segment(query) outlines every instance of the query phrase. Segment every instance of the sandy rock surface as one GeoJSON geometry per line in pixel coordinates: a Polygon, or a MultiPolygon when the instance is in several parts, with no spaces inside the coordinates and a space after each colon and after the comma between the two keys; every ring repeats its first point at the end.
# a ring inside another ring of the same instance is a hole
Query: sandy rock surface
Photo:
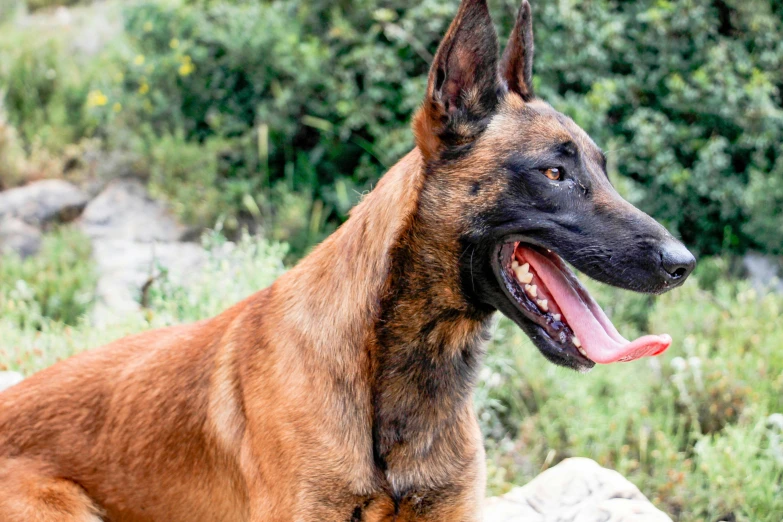
{"type": "Polygon", "coordinates": [[[638,488],[617,472],[602,467],[592,460],[584,458],[571,458],[542,473],[526,486],[517,488],[505,495],[486,500],[484,522],[671,522],[670,518],[651,504],[638,488]]]}

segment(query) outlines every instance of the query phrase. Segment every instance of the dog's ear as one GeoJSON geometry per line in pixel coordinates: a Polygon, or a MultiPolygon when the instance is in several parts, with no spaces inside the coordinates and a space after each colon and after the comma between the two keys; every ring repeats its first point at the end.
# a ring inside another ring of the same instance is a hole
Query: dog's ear
{"type": "Polygon", "coordinates": [[[524,0],[520,8],[515,25],[501,60],[500,69],[500,76],[505,82],[509,91],[520,95],[525,101],[529,101],[534,97],[532,79],[533,72],[534,44],[531,8],[528,0],[524,0]]]}
{"type": "Polygon", "coordinates": [[[498,42],[486,0],[463,0],[458,12],[437,52],[430,70],[426,96],[423,104],[414,119],[414,131],[418,145],[426,159],[437,155],[443,148],[467,142],[474,138],[485,128],[488,118],[493,112],[498,102],[498,92],[500,85],[497,74],[498,54],[498,42]]]}

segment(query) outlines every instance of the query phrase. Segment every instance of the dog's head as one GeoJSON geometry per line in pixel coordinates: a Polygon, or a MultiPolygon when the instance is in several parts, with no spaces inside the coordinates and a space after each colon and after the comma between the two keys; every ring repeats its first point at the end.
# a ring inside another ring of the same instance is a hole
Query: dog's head
{"type": "Polygon", "coordinates": [[[502,58],[498,59],[498,43],[485,0],[464,0],[433,61],[425,100],[414,120],[414,132],[425,163],[425,184],[420,197],[420,215],[427,225],[440,231],[441,237],[458,244],[462,291],[473,305],[503,312],[527,333],[542,353],[553,362],[579,370],[590,369],[594,364],[633,359],[662,352],[672,342],[669,336],[646,336],[631,342],[624,339],[564,263],[563,259],[589,276],[604,283],[639,292],[662,293],[683,283],[695,266],[694,256],[657,222],[621,198],[608,180],[605,156],[587,134],[570,119],[533,95],[533,36],[530,4],[525,0],[502,58]]]}

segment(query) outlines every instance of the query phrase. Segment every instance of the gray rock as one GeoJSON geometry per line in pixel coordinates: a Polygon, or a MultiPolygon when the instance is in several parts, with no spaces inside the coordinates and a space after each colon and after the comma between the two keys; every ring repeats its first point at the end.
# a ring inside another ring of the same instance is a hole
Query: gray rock
{"type": "Polygon", "coordinates": [[[12,371],[2,371],[0,374],[0,392],[17,384],[23,380],[22,374],[12,371]]]}
{"type": "Polygon", "coordinates": [[[484,522],[671,522],[670,518],[651,504],[639,490],[619,473],[602,467],[592,460],[584,458],[571,458],[542,473],[527,485],[513,490],[505,495],[487,500],[484,515],[484,522]]]}
{"type": "Polygon", "coordinates": [[[118,179],[111,182],[85,209],[79,222],[80,229],[92,240],[93,254],[99,278],[96,290],[96,303],[92,318],[94,323],[103,324],[115,322],[125,315],[139,311],[142,290],[147,282],[158,277],[162,271],[166,272],[170,280],[177,284],[187,284],[190,276],[197,273],[207,259],[207,254],[199,244],[180,242],[187,229],[179,224],[163,203],[151,199],[142,183],[133,179],[118,179]]]}
{"type": "Polygon", "coordinates": [[[151,199],[142,183],[131,179],[119,179],[112,182],[93,200],[85,208],[79,223],[83,232],[92,239],[100,239],[125,240],[145,243],[158,241],[167,242],[178,241],[187,230],[175,220],[164,204],[151,199]]]}
{"type": "Polygon", "coordinates": [[[750,252],[743,257],[742,264],[753,287],[760,293],[766,293],[771,290],[779,293],[783,293],[783,282],[780,277],[781,273],[781,259],[776,257],[753,252],[750,252]]]}
{"type": "Polygon", "coordinates": [[[42,226],[52,222],[67,222],[77,218],[88,202],[88,196],[77,187],[63,180],[52,179],[35,182],[25,186],[8,190],[0,193],[0,219],[14,217],[34,226],[42,226]]]}
{"type": "Polygon", "coordinates": [[[33,255],[38,252],[41,244],[41,232],[36,228],[26,223],[20,219],[11,217],[0,218],[0,254],[15,253],[22,257],[27,257],[33,255]]]}
{"type": "Polygon", "coordinates": [[[157,243],[148,243],[124,240],[99,239],[93,242],[93,255],[99,275],[96,291],[96,302],[92,317],[93,323],[104,324],[115,322],[127,314],[137,312],[140,308],[142,288],[152,279],[158,278],[164,269],[169,279],[178,284],[187,284],[190,277],[197,273],[207,260],[207,254],[203,248],[194,243],[179,243],[175,242],[157,243]]]}

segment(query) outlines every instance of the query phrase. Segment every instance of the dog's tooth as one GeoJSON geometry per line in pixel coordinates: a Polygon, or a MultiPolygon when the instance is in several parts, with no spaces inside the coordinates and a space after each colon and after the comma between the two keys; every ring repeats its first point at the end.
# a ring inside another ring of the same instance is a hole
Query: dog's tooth
{"type": "Polygon", "coordinates": [[[535,298],[537,297],[537,286],[528,284],[524,287],[526,291],[530,297],[535,298]]]}
{"type": "Polygon", "coordinates": [[[521,268],[517,268],[515,272],[518,280],[523,284],[528,284],[532,282],[533,278],[533,274],[528,272],[523,272],[521,268]]]}
{"type": "Polygon", "coordinates": [[[587,354],[583,347],[582,349],[581,347],[579,348],[578,349],[579,353],[580,353],[585,357],[587,357],[587,354]]]}
{"type": "Polygon", "coordinates": [[[547,312],[548,312],[548,300],[544,299],[542,300],[536,300],[537,304],[542,311],[547,312]]]}
{"type": "Polygon", "coordinates": [[[554,321],[559,322],[560,322],[562,318],[561,314],[553,314],[552,318],[553,316],[554,321]]]}
{"type": "Polygon", "coordinates": [[[515,259],[513,259],[511,265],[512,269],[516,271],[516,270],[519,266],[519,264],[517,260],[515,259]]]}
{"type": "Polygon", "coordinates": [[[573,336],[572,338],[572,342],[577,348],[581,348],[581,343],[577,336],[573,336]]]}
{"type": "Polygon", "coordinates": [[[528,273],[529,271],[530,266],[529,263],[524,263],[526,264],[521,265],[521,271],[524,273],[528,273]]]}

